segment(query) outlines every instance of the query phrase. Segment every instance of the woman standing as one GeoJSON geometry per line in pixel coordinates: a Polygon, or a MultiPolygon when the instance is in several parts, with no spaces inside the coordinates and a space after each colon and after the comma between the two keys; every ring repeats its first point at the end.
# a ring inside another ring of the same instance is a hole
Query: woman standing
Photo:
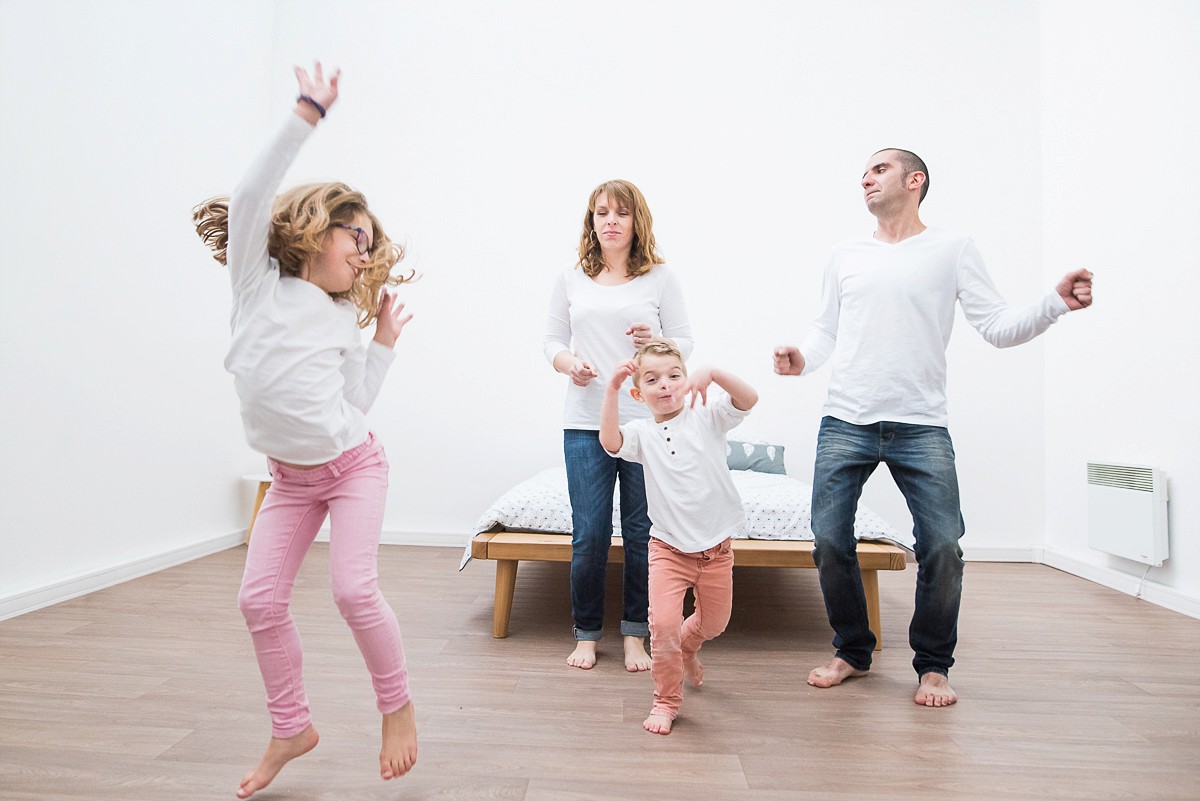
{"type": "MultiPolygon", "coordinates": [[[[565,407],[564,450],[573,523],[571,589],[576,646],[566,662],[572,666],[589,670],[595,663],[603,626],[607,559],[611,542],[614,487],[619,477],[621,521],[624,550],[623,610],[621,624],[626,669],[632,672],[649,670],[652,663],[643,643],[648,633],[647,559],[650,528],[642,466],[610,456],[599,443],[600,412],[606,382],[616,366],[632,357],[637,348],[656,338],[672,341],[686,360],[694,344],[680,285],[657,250],[652,230],[652,217],[642,193],[628,181],[616,180],[603,183],[591,193],[580,239],[577,264],[562,271],[553,287],[543,352],[557,371],[570,377],[565,407]]],[[[620,397],[620,422],[648,416],[648,411],[625,392],[620,397]]]]}

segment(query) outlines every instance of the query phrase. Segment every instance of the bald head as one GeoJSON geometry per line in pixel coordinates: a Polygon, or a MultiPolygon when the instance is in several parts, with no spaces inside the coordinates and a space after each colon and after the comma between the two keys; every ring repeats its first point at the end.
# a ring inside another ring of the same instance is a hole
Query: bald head
{"type": "Polygon", "coordinates": [[[919,203],[924,200],[928,192],[930,184],[930,178],[928,169],[924,161],[918,156],[910,151],[896,148],[885,148],[878,151],[873,155],[884,153],[894,154],[893,158],[900,165],[905,177],[914,172],[921,172],[925,178],[921,188],[919,203]]]}

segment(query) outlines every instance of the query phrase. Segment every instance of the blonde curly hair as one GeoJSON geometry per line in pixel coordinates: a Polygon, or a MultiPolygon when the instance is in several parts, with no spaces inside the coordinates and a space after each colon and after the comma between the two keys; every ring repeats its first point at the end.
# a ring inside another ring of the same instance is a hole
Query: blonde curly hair
{"type": "Polygon", "coordinates": [[[591,194],[584,220],[578,251],[579,259],[577,263],[589,277],[596,277],[605,267],[599,242],[595,232],[593,217],[599,196],[605,193],[609,203],[629,210],[633,218],[633,237],[627,270],[631,279],[648,272],[656,265],[666,263],[658,250],[652,230],[653,221],[645,198],[635,185],[625,180],[610,180],[596,187],[591,194]]]}
{"type": "MultiPolygon", "coordinates": [[[[369,210],[364,196],[342,182],[300,185],[275,197],[268,236],[268,254],[278,260],[282,274],[297,277],[301,276],[305,265],[323,251],[326,236],[336,225],[352,225],[356,214],[365,214],[371,222],[374,237],[360,277],[348,291],[330,294],[334,297],[347,300],[358,309],[358,325],[366,329],[377,317],[384,288],[409,282],[418,278],[414,270],[405,275],[392,275],[391,271],[405,256],[405,250],[386,235],[377,219],[369,210]]],[[[229,196],[218,196],[203,202],[193,209],[193,222],[200,239],[214,251],[214,259],[223,265],[227,264],[229,196]]]]}

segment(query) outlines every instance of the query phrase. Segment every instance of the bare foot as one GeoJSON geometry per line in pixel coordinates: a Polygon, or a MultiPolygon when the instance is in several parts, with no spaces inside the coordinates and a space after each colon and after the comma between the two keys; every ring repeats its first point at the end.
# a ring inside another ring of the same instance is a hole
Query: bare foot
{"type": "Polygon", "coordinates": [[[643,727],[646,731],[657,734],[667,735],[671,732],[672,720],[668,716],[652,713],[643,721],[643,727]]]}
{"type": "Polygon", "coordinates": [[[626,670],[630,672],[641,672],[650,670],[652,666],[652,659],[645,649],[644,638],[635,636],[624,636],[623,639],[626,670]]]}
{"type": "Polygon", "coordinates": [[[567,660],[568,665],[586,670],[591,669],[596,664],[597,658],[597,645],[596,641],[588,640],[578,640],[575,649],[570,655],[567,660]]]}
{"type": "Polygon", "coordinates": [[[689,657],[685,655],[683,659],[683,666],[685,674],[691,684],[695,687],[699,687],[703,685],[703,680],[704,668],[698,657],[697,653],[689,657]]]}
{"type": "Polygon", "coordinates": [[[288,738],[271,738],[266,751],[259,764],[243,778],[236,793],[237,797],[243,799],[250,797],[253,793],[267,786],[288,762],[312,750],[318,743],[319,735],[311,724],[298,734],[288,738]]]}
{"type": "Polygon", "coordinates": [[[855,668],[840,658],[835,657],[827,664],[813,669],[808,676],[807,683],[812,686],[823,688],[829,688],[841,684],[845,679],[853,677],[861,677],[867,675],[867,671],[860,670],[855,668]]]}
{"type": "Polygon", "coordinates": [[[382,728],[382,746],[380,755],[381,778],[388,780],[405,775],[415,765],[417,756],[417,737],[413,705],[411,701],[400,709],[383,715],[382,728]]]}
{"type": "Polygon", "coordinates": [[[957,695],[950,686],[946,676],[938,673],[931,672],[921,675],[919,687],[913,699],[916,704],[931,707],[942,707],[952,705],[957,702],[957,695]]]}

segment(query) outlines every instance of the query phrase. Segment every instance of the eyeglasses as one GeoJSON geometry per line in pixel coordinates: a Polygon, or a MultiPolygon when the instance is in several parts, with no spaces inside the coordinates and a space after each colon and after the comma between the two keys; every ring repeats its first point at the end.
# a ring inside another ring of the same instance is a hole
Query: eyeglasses
{"type": "Polygon", "coordinates": [[[349,231],[354,232],[357,250],[360,255],[365,255],[369,252],[371,244],[367,232],[362,228],[345,224],[333,224],[337,227],[345,229],[349,231]]]}

